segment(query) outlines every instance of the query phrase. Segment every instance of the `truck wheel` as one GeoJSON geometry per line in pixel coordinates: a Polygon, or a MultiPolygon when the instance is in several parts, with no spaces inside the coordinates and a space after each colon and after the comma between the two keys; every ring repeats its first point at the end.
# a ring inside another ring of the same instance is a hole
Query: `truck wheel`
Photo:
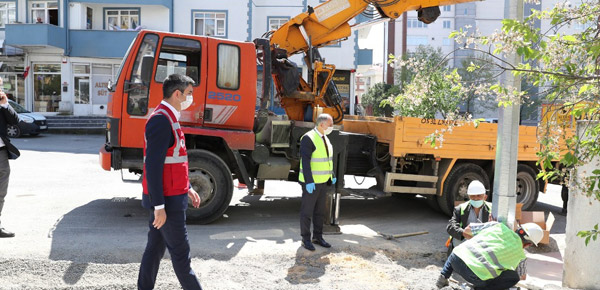
{"type": "Polygon", "coordinates": [[[454,166],[445,181],[442,196],[438,196],[438,203],[442,212],[450,216],[455,206],[455,201],[465,201],[469,200],[467,190],[469,183],[474,180],[478,180],[482,182],[487,189],[489,189],[489,178],[483,169],[478,165],[471,163],[463,163],[458,165],[454,166]]]}
{"type": "Polygon", "coordinates": [[[516,193],[517,197],[516,196],[517,203],[523,203],[523,210],[529,210],[533,207],[537,200],[539,192],[539,184],[536,179],[536,172],[530,166],[523,164],[519,164],[517,168],[516,193]]]}
{"type": "Polygon", "coordinates": [[[221,217],[228,207],[232,197],[233,189],[232,174],[226,163],[217,155],[205,150],[194,149],[188,151],[189,169],[189,176],[190,182],[195,191],[197,191],[201,199],[201,204],[199,208],[193,208],[190,201],[187,212],[187,219],[195,223],[206,224],[213,222],[221,217]]]}

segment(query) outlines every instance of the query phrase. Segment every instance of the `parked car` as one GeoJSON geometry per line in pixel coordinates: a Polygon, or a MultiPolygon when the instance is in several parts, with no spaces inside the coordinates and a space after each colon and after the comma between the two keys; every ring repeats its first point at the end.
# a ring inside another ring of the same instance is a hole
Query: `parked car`
{"type": "Polygon", "coordinates": [[[32,136],[37,136],[42,132],[47,131],[47,122],[46,118],[42,115],[28,111],[17,103],[9,99],[9,103],[12,107],[18,114],[19,118],[19,122],[18,125],[8,125],[7,130],[7,135],[12,138],[17,138],[23,135],[28,134],[32,136]]]}

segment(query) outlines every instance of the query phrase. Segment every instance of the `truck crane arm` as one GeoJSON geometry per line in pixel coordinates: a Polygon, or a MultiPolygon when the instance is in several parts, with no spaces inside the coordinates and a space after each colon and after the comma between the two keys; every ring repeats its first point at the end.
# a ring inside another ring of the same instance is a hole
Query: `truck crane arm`
{"type": "MultiPolygon", "coordinates": [[[[372,4],[382,17],[396,19],[409,10],[417,10],[419,20],[425,23],[433,23],[440,14],[439,6],[476,1],[474,0],[329,0],[313,8],[309,6],[307,11],[298,15],[283,25],[276,31],[268,33],[268,49],[266,40],[259,43],[255,40],[258,49],[264,51],[270,49],[270,61],[272,65],[272,75],[277,93],[288,116],[292,120],[305,121],[312,121],[314,109],[321,107],[323,111],[332,115],[335,123],[340,123],[343,118],[343,110],[341,106],[341,98],[332,80],[335,66],[330,64],[325,64],[318,52],[318,48],[345,40],[351,35],[351,27],[349,21],[364,11],[372,4]],[[298,53],[304,53],[304,60],[308,68],[308,77],[306,81],[300,76],[295,65],[289,61],[288,57],[298,53]]],[[[268,64],[269,60],[262,59],[264,66],[268,64]]],[[[259,62],[265,54],[259,54],[259,62]]],[[[262,70],[266,74],[268,70],[262,70]]]]}

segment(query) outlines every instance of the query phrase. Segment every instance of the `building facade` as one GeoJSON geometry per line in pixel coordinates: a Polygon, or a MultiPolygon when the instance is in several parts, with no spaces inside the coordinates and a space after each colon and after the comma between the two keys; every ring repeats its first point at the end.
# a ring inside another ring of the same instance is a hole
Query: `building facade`
{"type": "MultiPolygon", "coordinates": [[[[0,75],[4,80],[4,91],[13,99],[29,110],[47,115],[105,115],[108,98],[107,83],[116,78],[122,58],[140,29],[147,29],[226,38],[241,41],[250,41],[261,36],[269,30],[275,29],[293,17],[323,2],[319,0],[224,0],[216,1],[194,0],[0,0],[0,75]]],[[[321,49],[321,53],[328,63],[335,64],[338,69],[351,71],[357,66],[358,46],[354,34],[346,41],[321,49]]],[[[291,59],[303,68],[300,55],[291,59]]],[[[346,94],[351,96],[352,85],[346,94]]]]}

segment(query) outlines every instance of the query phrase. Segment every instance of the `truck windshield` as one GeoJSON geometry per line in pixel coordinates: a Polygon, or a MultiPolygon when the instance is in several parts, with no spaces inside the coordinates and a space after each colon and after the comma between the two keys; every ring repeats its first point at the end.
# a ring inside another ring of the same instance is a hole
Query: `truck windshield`
{"type": "Polygon", "coordinates": [[[109,81],[109,85],[108,87],[109,91],[114,92],[115,87],[116,88],[118,80],[119,80],[123,67],[130,52],[134,43],[136,42],[138,36],[136,34],[136,36],[131,43],[126,52],[122,60],[116,75],[115,79],[111,84],[109,81]]]}

